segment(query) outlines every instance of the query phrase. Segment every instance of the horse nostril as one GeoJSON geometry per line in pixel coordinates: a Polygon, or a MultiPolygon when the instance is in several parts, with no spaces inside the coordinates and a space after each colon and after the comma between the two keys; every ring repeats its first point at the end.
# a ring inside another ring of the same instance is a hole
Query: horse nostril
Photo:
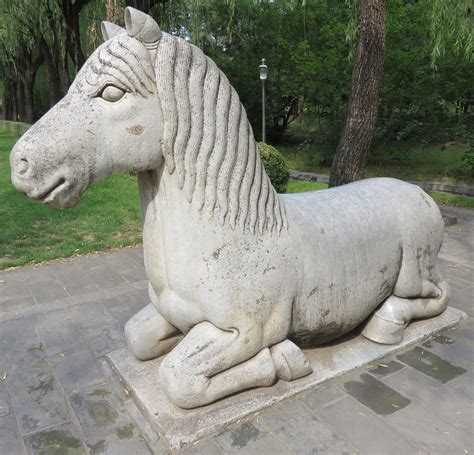
{"type": "Polygon", "coordinates": [[[18,163],[18,172],[21,176],[22,175],[28,170],[29,166],[28,160],[24,158],[21,158],[18,163]]]}

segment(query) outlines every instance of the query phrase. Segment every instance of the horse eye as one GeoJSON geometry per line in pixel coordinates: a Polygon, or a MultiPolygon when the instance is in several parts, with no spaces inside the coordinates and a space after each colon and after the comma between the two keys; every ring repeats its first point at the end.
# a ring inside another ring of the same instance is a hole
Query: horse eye
{"type": "Polygon", "coordinates": [[[124,96],[125,92],[125,91],[117,87],[112,85],[107,85],[102,91],[100,95],[104,100],[111,102],[115,102],[119,100],[124,96]]]}

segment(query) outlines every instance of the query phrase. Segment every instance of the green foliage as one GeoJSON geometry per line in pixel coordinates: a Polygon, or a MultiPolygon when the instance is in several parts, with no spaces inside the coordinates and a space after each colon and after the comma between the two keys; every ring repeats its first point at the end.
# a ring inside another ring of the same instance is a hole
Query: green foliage
{"type": "Polygon", "coordinates": [[[138,191],[136,179],[127,174],[117,175],[95,185],[85,193],[81,201],[75,208],[67,210],[58,210],[29,199],[14,188],[10,181],[9,151],[18,138],[17,134],[0,132],[0,218],[8,221],[0,223],[0,269],[7,267],[69,256],[134,244],[141,242],[141,230],[138,191]]]}
{"type": "Polygon", "coordinates": [[[327,189],[328,185],[324,183],[298,180],[290,179],[288,183],[287,193],[295,193],[306,192],[324,189],[327,189]]]}
{"type": "Polygon", "coordinates": [[[284,193],[286,190],[289,178],[289,169],[282,154],[274,147],[259,141],[258,147],[263,164],[273,186],[278,193],[284,193]]]}

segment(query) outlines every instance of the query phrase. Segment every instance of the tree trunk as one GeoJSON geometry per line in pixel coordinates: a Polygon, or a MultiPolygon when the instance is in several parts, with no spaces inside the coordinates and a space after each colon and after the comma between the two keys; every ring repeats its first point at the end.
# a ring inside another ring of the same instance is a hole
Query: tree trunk
{"type": "Polygon", "coordinates": [[[62,97],[61,90],[61,86],[59,74],[56,66],[51,52],[48,44],[42,36],[40,39],[40,47],[47,67],[49,78],[50,89],[48,94],[49,106],[51,107],[57,103],[62,97]]]}
{"type": "Polygon", "coordinates": [[[68,0],[62,0],[62,13],[65,20],[66,28],[66,32],[68,37],[67,52],[74,63],[77,72],[78,72],[85,62],[85,57],[81,46],[80,25],[79,18],[82,10],[89,0],[78,0],[74,1],[68,0]]]}
{"type": "Polygon", "coordinates": [[[353,67],[351,89],[346,122],[332,165],[329,186],[332,187],[349,183],[363,178],[377,119],[379,87],[383,74],[383,68],[385,52],[385,29],[387,5],[386,0],[358,0],[357,6],[358,40],[355,63],[353,67]]]}

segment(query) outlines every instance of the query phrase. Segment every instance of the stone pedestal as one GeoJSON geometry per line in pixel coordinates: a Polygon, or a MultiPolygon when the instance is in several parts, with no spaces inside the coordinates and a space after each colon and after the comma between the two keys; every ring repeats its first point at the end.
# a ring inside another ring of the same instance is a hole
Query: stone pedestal
{"type": "Polygon", "coordinates": [[[126,347],[110,353],[107,358],[125,386],[132,394],[137,404],[154,429],[166,440],[171,448],[180,448],[221,430],[230,424],[306,390],[331,380],[350,371],[375,361],[388,355],[404,349],[444,329],[454,326],[461,320],[467,317],[464,312],[449,307],[441,316],[411,323],[406,330],[403,341],[396,345],[381,345],[369,341],[356,332],[327,345],[304,351],[313,369],[313,374],[292,382],[279,381],[272,387],[249,390],[197,409],[183,410],[171,404],[162,391],[158,376],[158,368],[162,358],[146,362],[137,361],[126,347]]]}

